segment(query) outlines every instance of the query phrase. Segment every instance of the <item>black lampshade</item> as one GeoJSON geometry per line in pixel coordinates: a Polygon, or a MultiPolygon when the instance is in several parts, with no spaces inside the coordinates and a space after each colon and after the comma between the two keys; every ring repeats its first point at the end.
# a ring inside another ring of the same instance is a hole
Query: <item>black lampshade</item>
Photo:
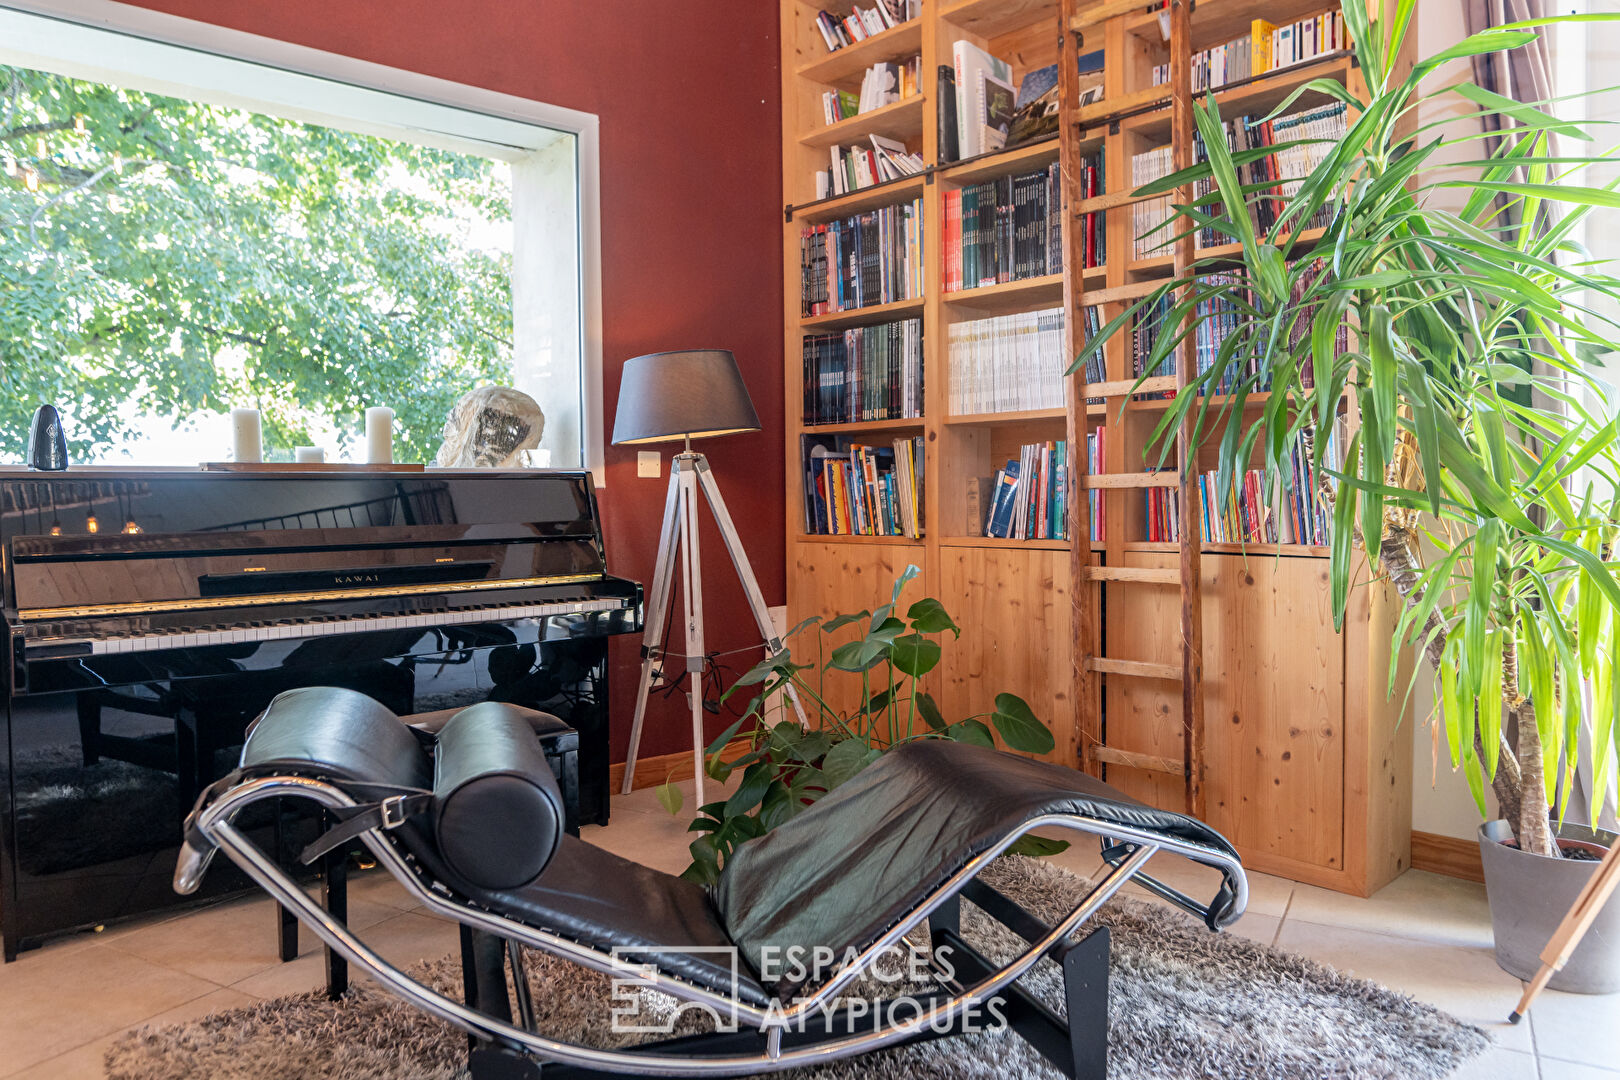
{"type": "Polygon", "coordinates": [[[665,351],[641,356],[625,361],[613,437],[613,444],[649,443],[760,430],[761,426],[733,354],[727,349],[665,351]]]}

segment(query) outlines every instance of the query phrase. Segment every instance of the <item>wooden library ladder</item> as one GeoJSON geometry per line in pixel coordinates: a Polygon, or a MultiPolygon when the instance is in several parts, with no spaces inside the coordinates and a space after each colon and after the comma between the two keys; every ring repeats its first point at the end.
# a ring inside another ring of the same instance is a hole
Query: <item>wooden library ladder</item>
{"type": "MultiPolygon", "coordinates": [[[[1182,776],[1188,814],[1203,817],[1205,732],[1200,574],[1200,527],[1190,414],[1177,431],[1176,471],[1126,471],[1126,452],[1136,452],[1115,423],[1098,473],[1089,473],[1087,399],[1104,399],[1104,420],[1117,420],[1131,409],[1134,394],[1183,389],[1189,378],[1186,347],[1175,375],[1136,380],[1123,346],[1108,349],[1104,382],[1085,383],[1081,373],[1066,380],[1067,435],[1072,451],[1071,515],[1074,647],[1075,757],[1083,770],[1098,776],[1106,764],[1182,776]],[[1183,731],[1181,758],[1134,752],[1108,745],[1103,710],[1103,677],[1180,682],[1183,731]],[[1180,665],[1105,656],[1102,620],[1102,589],[1110,583],[1124,589],[1180,589],[1180,665]],[[1179,566],[1158,568],[1124,565],[1126,495],[1154,487],[1173,490],[1179,502],[1179,566]],[[1079,495],[1096,489],[1107,508],[1101,559],[1092,542],[1089,499],[1079,495]]],[[[1082,203],[1081,162],[1089,128],[1105,127],[1116,135],[1118,114],[1170,100],[1173,170],[1193,164],[1190,0],[1169,0],[1170,85],[1126,92],[1119,69],[1126,57],[1121,22],[1150,7],[1141,0],[1106,0],[1100,3],[1062,0],[1060,7],[1061,156],[1065,198],[1065,316],[1071,355],[1077,355],[1086,338],[1084,311],[1089,304],[1104,307],[1099,320],[1105,324],[1128,300],[1149,290],[1123,281],[1123,266],[1131,241],[1129,162],[1120,139],[1107,140],[1107,200],[1107,286],[1088,297],[1083,273],[1084,239],[1076,209],[1082,203]],[[1109,59],[1104,101],[1080,109],[1077,58],[1100,47],[1109,59]]],[[[1192,230],[1183,230],[1174,245],[1174,273],[1184,275],[1195,257],[1192,230]]],[[[1194,201],[1190,184],[1177,192],[1174,202],[1185,205],[1194,201]]]]}

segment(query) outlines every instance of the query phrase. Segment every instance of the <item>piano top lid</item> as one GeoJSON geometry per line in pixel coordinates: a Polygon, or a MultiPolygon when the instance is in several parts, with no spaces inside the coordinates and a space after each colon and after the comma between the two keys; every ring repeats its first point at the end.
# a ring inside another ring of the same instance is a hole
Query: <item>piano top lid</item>
{"type": "MultiPolygon", "coordinates": [[[[302,533],[295,545],[348,542],[335,535],[356,530],[420,527],[462,531],[471,538],[601,536],[590,473],[582,470],[503,470],[481,469],[299,473],[295,470],[245,473],[122,467],[86,467],[62,473],[0,468],[0,540],[11,541],[21,537],[96,538],[129,533],[131,554],[143,550],[138,538],[144,534],[208,534],[208,547],[229,545],[216,539],[224,533],[302,533]]],[[[109,544],[89,544],[85,554],[109,554],[109,544]]],[[[453,533],[436,530],[433,539],[446,539],[453,533]]]]}

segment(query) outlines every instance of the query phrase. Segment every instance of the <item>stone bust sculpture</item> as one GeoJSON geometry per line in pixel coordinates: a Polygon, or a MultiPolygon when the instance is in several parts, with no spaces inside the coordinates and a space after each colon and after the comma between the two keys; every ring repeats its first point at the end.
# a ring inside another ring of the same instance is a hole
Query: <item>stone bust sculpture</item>
{"type": "Polygon", "coordinates": [[[461,398],[448,415],[442,432],[443,442],[436,456],[436,464],[441,467],[478,467],[509,468],[523,466],[522,452],[539,447],[546,419],[538,403],[529,395],[509,387],[485,386],[472,390],[461,398]]]}

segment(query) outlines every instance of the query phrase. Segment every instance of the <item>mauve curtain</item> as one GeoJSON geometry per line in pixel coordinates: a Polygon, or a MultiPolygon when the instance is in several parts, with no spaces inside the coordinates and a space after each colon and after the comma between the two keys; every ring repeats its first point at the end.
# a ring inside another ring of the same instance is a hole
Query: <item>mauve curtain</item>
{"type": "MultiPolygon", "coordinates": [[[[1515,49],[1471,57],[1474,81],[1483,88],[1521,102],[1546,102],[1555,95],[1552,62],[1546,28],[1541,28],[1535,41],[1515,49]]],[[[1543,0],[1464,0],[1465,29],[1469,35],[1503,24],[1546,17],[1550,6],[1543,0]]],[[[1571,790],[1561,793],[1567,804],[1566,820],[1582,824],[1589,822],[1593,779],[1590,768],[1591,736],[1584,726],[1579,735],[1582,763],[1571,790]]],[[[1503,131],[1515,126],[1511,120],[1494,111],[1482,110],[1482,122],[1487,131],[1503,131]]],[[[1503,223],[1509,227],[1522,225],[1517,209],[1505,199],[1499,201],[1506,207],[1503,223]]],[[[1600,824],[1609,829],[1620,829],[1612,804],[1602,814],[1600,824]]],[[[1534,405],[1544,409],[1559,408],[1555,400],[1537,392],[1534,405]]],[[[1532,371],[1539,376],[1554,375],[1554,371],[1536,360],[1532,371]]],[[[1500,138],[1486,139],[1487,150],[1493,151],[1502,143],[1500,138]]],[[[1549,136],[1548,155],[1557,155],[1556,137],[1549,136]]],[[[1529,224],[1531,228],[1545,228],[1550,218],[1529,224]]],[[[1548,214],[1556,214],[1556,208],[1549,208],[1548,214]]]]}

